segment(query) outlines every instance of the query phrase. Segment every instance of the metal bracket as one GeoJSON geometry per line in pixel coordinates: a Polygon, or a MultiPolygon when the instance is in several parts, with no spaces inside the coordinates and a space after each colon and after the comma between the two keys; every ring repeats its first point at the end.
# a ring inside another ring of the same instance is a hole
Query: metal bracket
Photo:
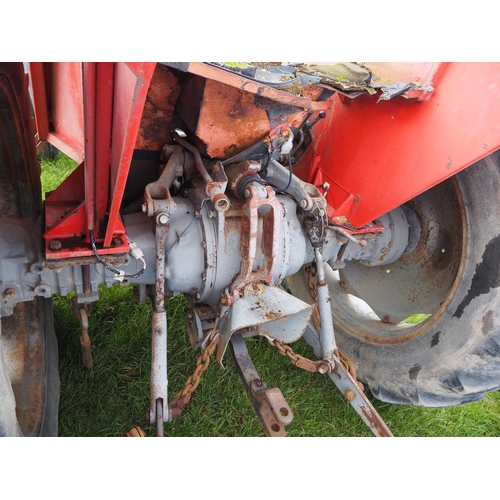
{"type": "Polygon", "coordinates": [[[146,416],[148,421],[156,424],[156,436],[163,437],[163,423],[171,421],[172,415],[168,403],[167,350],[167,314],[164,306],[165,298],[165,271],[166,239],[170,226],[170,215],[175,212],[177,206],[169,191],[175,179],[183,173],[184,152],[180,146],[171,148],[167,164],[158,181],[148,184],[145,189],[143,211],[151,217],[155,236],[155,291],[153,303],[154,307],[152,323],[152,350],[150,396],[150,409],[146,416]]]}
{"type": "Polygon", "coordinates": [[[240,292],[248,283],[262,281],[273,285],[273,277],[277,263],[280,230],[280,226],[283,215],[283,208],[269,185],[261,192],[258,185],[251,183],[247,186],[247,202],[242,209],[241,228],[241,241],[240,245],[241,257],[240,271],[230,286],[226,290],[222,297],[222,305],[231,306],[238,297],[240,292]],[[262,241],[262,248],[265,258],[263,267],[257,271],[253,270],[258,251],[259,221],[262,217],[263,228],[262,241]]]}
{"type": "Polygon", "coordinates": [[[78,298],[74,295],[70,300],[75,316],[80,320],[82,327],[82,333],[80,340],[83,362],[86,368],[90,369],[93,364],[93,360],[91,352],[91,340],[88,332],[89,328],[88,317],[92,312],[93,303],[78,303],[78,298]]]}
{"type": "Polygon", "coordinates": [[[243,337],[241,333],[236,333],[232,335],[230,343],[231,352],[239,374],[248,393],[257,414],[264,428],[266,435],[270,437],[282,437],[287,435],[284,426],[290,423],[293,418],[293,414],[284,397],[279,388],[273,388],[269,389],[265,383],[261,380],[256,369],[251,360],[243,337]]]}
{"type": "MultiPolygon", "coordinates": [[[[381,437],[393,437],[393,434],[368,399],[356,381],[348,371],[344,367],[335,353],[333,356],[334,370],[329,372],[328,374],[337,387],[342,393],[344,397],[358,414],[374,435],[381,437]]],[[[320,336],[310,324],[303,337],[308,344],[312,347],[316,356],[320,358],[322,354],[322,349],[320,340],[320,336]]]]}

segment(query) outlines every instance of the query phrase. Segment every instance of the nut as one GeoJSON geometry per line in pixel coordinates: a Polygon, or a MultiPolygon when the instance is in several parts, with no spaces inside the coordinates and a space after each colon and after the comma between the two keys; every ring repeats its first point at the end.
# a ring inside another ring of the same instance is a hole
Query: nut
{"type": "Polygon", "coordinates": [[[349,402],[353,400],[356,396],[354,392],[350,389],[348,389],[344,394],[344,399],[349,402]]]}

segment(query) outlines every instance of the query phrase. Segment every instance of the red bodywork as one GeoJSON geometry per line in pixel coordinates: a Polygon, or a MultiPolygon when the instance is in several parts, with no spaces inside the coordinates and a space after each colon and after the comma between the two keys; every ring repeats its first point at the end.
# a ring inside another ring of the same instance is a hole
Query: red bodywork
{"type": "Polygon", "coordinates": [[[326,110],[327,116],[312,128],[313,140],[293,170],[299,177],[318,186],[328,183],[329,216],[339,218],[359,228],[461,170],[500,147],[500,64],[482,63],[439,63],[372,64],[380,81],[410,79],[426,88],[432,83],[434,92],[410,91],[406,96],[378,102],[379,95],[364,95],[351,99],[337,93],[327,101],[320,101],[313,87],[300,96],[258,84],[241,76],[201,63],[184,64],[182,71],[154,63],[32,63],[30,67],[35,113],[39,140],[50,142],[80,163],[78,168],[46,201],[46,259],[92,256],[89,234],[93,230],[101,254],[118,254],[128,251],[124,228],[119,215],[134,150],[159,151],[165,143],[173,143],[170,132],[174,126],[188,126],[192,141],[206,155],[223,159],[280,130],[299,123],[320,110],[326,110]],[[272,101],[278,111],[263,110],[258,100],[263,97],[272,101]]]}
{"type": "Polygon", "coordinates": [[[39,81],[33,83],[35,110],[39,140],[51,142],[77,161],[84,159],[76,172],[46,199],[46,254],[48,259],[58,259],[89,256],[93,254],[90,244],[89,232],[94,231],[96,240],[103,245],[102,254],[127,252],[128,245],[123,237],[125,230],[119,216],[119,211],[127,179],[148,88],[156,65],[152,63],[61,63],[43,67],[40,63],[33,63],[30,71],[45,83],[44,68],[50,74],[51,94],[44,93],[39,81]],[[61,242],[61,246],[51,244],[53,240],[61,242]],[[46,103],[50,98],[50,114],[46,103]]]}

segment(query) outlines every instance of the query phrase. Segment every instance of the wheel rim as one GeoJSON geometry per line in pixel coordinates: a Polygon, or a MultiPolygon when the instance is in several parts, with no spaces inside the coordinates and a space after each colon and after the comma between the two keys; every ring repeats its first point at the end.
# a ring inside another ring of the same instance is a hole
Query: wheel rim
{"type": "Polygon", "coordinates": [[[461,279],[466,258],[467,238],[467,219],[459,182],[453,178],[420,195],[407,204],[419,217],[422,235],[416,248],[392,264],[385,266],[368,267],[356,262],[348,262],[345,268],[339,271],[328,268],[327,275],[332,303],[332,310],[335,326],[347,334],[367,342],[384,345],[399,344],[418,337],[435,324],[448,308],[461,279]],[[407,324],[404,320],[414,314],[430,315],[426,320],[418,325],[407,324]]]}

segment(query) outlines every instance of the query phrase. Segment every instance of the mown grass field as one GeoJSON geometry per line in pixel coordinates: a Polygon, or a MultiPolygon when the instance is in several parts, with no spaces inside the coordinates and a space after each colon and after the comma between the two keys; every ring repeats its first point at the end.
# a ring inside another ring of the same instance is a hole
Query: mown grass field
{"type": "MultiPolygon", "coordinates": [[[[82,365],[79,340],[80,328],[66,297],[55,297],[55,323],[59,346],[61,389],[59,432],[61,436],[124,436],[127,430],[139,424],[149,436],[154,435],[154,428],[145,423],[145,413],[149,407],[150,339],[151,303],[142,306],[136,303],[130,286],[115,285],[112,289],[101,288],[101,297],[89,319],[94,365],[90,371],[82,365]]],[[[295,367],[261,338],[247,339],[248,348],[259,373],[268,386],[280,388],[294,414],[294,421],[286,427],[289,436],[368,436],[372,435],[327,376],[309,373],[295,367]]],[[[262,429],[228,353],[224,368],[212,361],[181,418],[165,425],[165,436],[264,436],[262,429]]],[[[483,401],[460,407],[441,409],[418,408],[390,405],[370,399],[395,436],[500,436],[500,392],[488,394],[483,401]]],[[[173,396],[184,387],[184,382],[194,369],[197,355],[191,348],[186,331],[187,302],[182,295],[168,300],[168,359],[169,393],[173,396]]],[[[54,189],[62,178],[74,168],[74,163],[60,156],[55,160],[42,160],[42,181],[46,192],[54,189]]],[[[300,354],[310,357],[310,349],[300,340],[293,347],[300,354]]]]}

